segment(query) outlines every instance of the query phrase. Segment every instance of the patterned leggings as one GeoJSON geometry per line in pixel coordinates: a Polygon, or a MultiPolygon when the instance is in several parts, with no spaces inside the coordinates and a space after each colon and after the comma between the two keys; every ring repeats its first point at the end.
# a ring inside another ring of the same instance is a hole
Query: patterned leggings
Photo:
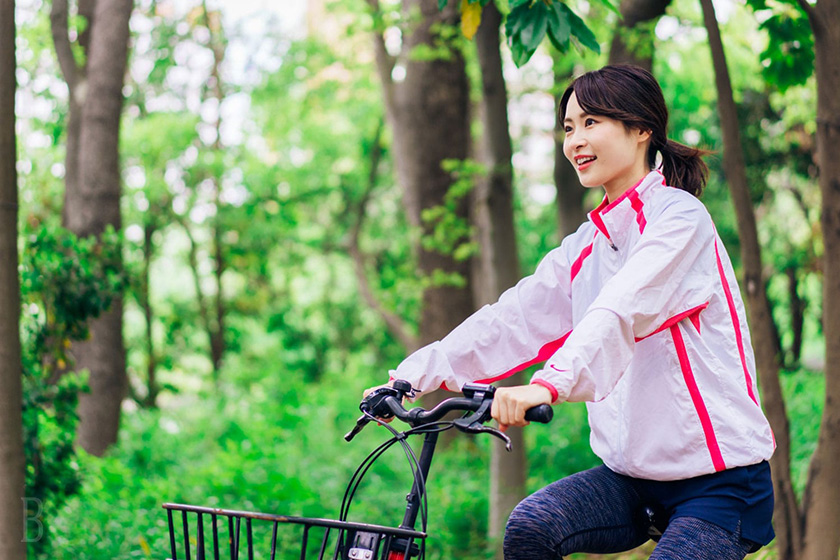
{"type": "MultiPolygon", "coordinates": [[[[563,556],[574,552],[611,553],[629,550],[647,541],[649,536],[634,514],[643,507],[640,497],[627,481],[605,467],[597,467],[557,481],[528,497],[515,508],[508,521],[504,542],[504,560],[561,560],[563,556]]],[[[678,517],[672,519],[650,558],[652,560],[743,560],[753,543],[740,538],[740,531],[732,533],[706,521],[691,517],[678,517]]]]}

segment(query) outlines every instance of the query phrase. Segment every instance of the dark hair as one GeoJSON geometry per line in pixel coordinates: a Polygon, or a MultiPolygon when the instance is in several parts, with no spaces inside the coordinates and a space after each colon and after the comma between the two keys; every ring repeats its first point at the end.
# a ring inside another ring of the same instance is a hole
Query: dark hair
{"type": "Polygon", "coordinates": [[[572,93],[576,94],[578,104],[588,114],[608,117],[622,122],[626,127],[651,132],[651,141],[647,156],[649,169],[656,168],[656,152],[662,155],[662,172],[668,185],[687,191],[695,196],[699,196],[705,186],[708,169],[701,157],[708,152],[681,144],[667,138],[668,112],[662,91],[657,81],[647,70],[631,65],[610,65],[577,77],[565,90],[560,103],[560,121],[564,120],[569,99],[572,93]]]}

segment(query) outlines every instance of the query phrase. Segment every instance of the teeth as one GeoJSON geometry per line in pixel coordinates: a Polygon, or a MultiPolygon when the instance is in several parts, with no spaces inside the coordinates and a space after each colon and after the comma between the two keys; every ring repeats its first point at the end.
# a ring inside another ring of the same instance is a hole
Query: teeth
{"type": "Polygon", "coordinates": [[[576,158],[576,162],[580,165],[587,163],[596,159],[594,156],[588,156],[584,157],[576,158]]]}

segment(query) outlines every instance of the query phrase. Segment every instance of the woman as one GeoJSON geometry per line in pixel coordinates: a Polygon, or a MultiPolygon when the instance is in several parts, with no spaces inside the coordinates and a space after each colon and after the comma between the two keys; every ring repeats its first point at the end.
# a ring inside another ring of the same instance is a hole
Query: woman
{"type": "Polygon", "coordinates": [[[455,389],[472,380],[491,382],[543,361],[528,385],[498,389],[491,413],[503,428],[525,425],[524,411],[538,404],[587,401],[593,449],[605,464],[551,484],[521,502],[510,516],[505,537],[506,560],[553,560],[574,552],[609,553],[634,548],[650,538],[639,514],[647,507],[659,512],[667,526],[651,558],[739,559],[772,539],[773,496],[768,462],[776,443],[759,404],[747,322],[732,266],[706,209],[697,199],[705,183],[706,167],[699,151],[666,139],[668,113],[660,87],[649,72],[633,66],[610,66],[578,77],[565,92],[559,105],[565,131],[564,152],[586,188],[604,187],[605,198],[585,223],[542,260],[534,274],[504,293],[496,304],[482,308],[440,341],[418,350],[391,372],[391,377],[405,379],[420,390],[455,389]]]}

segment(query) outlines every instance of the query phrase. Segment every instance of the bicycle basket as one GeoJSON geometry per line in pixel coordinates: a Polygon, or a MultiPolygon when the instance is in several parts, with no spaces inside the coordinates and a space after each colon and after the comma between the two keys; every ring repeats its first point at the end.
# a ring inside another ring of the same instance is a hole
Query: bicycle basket
{"type": "Polygon", "coordinates": [[[419,559],[426,534],[419,531],[353,522],[314,518],[305,518],[168,503],[162,506],[167,510],[171,555],[171,560],[204,560],[225,558],[229,560],[292,560],[400,560],[419,559]],[[180,512],[180,538],[176,538],[178,530],[175,512],[180,512]],[[243,544],[241,532],[243,519],[245,527],[243,544]]]}

